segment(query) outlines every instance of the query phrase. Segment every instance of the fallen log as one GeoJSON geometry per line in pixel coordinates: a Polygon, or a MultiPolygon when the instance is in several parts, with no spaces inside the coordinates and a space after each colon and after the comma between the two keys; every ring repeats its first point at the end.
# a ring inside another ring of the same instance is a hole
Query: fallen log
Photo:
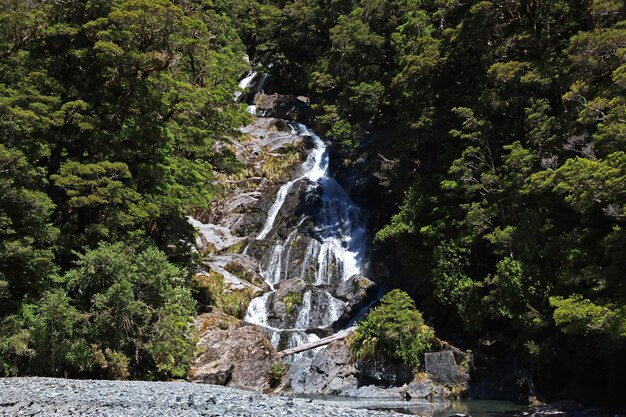
{"type": "Polygon", "coordinates": [[[308,343],[278,352],[277,353],[278,357],[280,358],[309,350],[314,349],[318,347],[326,345],[332,342],[344,339],[348,337],[355,329],[355,327],[350,327],[330,336],[320,339],[314,342],[308,343]]]}

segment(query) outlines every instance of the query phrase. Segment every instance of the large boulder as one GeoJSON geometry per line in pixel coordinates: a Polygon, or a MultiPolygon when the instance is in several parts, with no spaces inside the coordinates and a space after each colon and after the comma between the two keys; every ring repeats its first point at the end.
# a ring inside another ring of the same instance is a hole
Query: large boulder
{"type": "Polygon", "coordinates": [[[317,352],[311,362],[309,372],[306,373],[304,377],[297,380],[292,380],[291,387],[294,392],[300,394],[346,395],[348,392],[355,391],[358,387],[355,366],[350,354],[346,339],[333,342],[317,352]]]}
{"type": "Polygon", "coordinates": [[[340,283],[334,290],[333,295],[346,303],[345,310],[342,316],[338,322],[338,325],[341,326],[359,315],[363,309],[369,305],[376,297],[378,288],[374,282],[364,276],[358,275],[353,275],[347,280],[340,283]]]}
{"type": "Polygon", "coordinates": [[[305,124],[311,124],[312,118],[312,112],[309,106],[309,102],[307,97],[275,94],[270,95],[264,94],[257,94],[254,100],[254,104],[258,115],[290,120],[295,120],[305,124]]]}
{"type": "Polygon", "coordinates": [[[384,360],[376,358],[365,358],[358,361],[356,364],[360,385],[374,385],[386,387],[397,387],[411,382],[414,376],[412,368],[399,362],[390,360],[384,360]]]}
{"type": "Polygon", "coordinates": [[[288,322],[292,322],[302,302],[302,294],[306,288],[306,284],[303,280],[297,279],[281,281],[276,292],[271,295],[270,300],[270,313],[269,318],[277,321],[288,322]]]}
{"type": "Polygon", "coordinates": [[[276,353],[266,335],[259,329],[253,326],[244,326],[241,321],[218,311],[198,316],[195,321],[195,326],[199,333],[198,347],[200,352],[195,358],[190,373],[190,378],[192,382],[219,384],[237,388],[259,391],[269,389],[269,378],[272,367],[278,360],[276,353]]]}
{"type": "Polygon", "coordinates": [[[312,285],[300,279],[289,279],[280,282],[276,291],[268,297],[268,317],[270,325],[279,328],[286,328],[305,327],[312,330],[316,328],[316,333],[321,337],[332,334],[331,326],[343,313],[345,307],[344,303],[333,298],[324,288],[312,285]]]}
{"type": "Polygon", "coordinates": [[[454,353],[450,350],[444,350],[439,352],[425,353],[425,370],[434,380],[449,385],[464,384],[468,382],[470,376],[458,367],[454,353]]]}

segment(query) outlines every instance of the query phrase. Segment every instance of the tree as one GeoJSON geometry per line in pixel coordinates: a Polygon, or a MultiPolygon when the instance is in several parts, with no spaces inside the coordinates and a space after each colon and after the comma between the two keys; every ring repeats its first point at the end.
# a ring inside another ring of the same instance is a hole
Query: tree
{"type": "Polygon", "coordinates": [[[31,338],[34,355],[32,366],[48,375],[57,376],[72,372],[89,370],[91,363],[91,351],[82,333],[86,317],[70,304],[71,299],[62,291],[45,292],[38,304],[25,305],[23,315],[31,338]]]}

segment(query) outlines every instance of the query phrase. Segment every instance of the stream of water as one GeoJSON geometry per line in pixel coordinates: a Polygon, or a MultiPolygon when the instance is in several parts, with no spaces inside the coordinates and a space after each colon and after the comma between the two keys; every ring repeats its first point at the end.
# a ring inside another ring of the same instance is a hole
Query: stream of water
{"type": "Polygon", "coordinates": [[[261,326],[267,330],[275,347],[289,348],[319,339],[312,330],[330,329],[341,316],[345,309],[345,303],[332,295],[333,287],[353,276],[362,273],[364,258],[367,248],[367,237],[363,212],[350,198],[348,192],[332,177],[329,167],[329,151],[326,143],[310,129],[300,123],[290,123],[292,133],[309,141],[312,145],[298,176],[279,187],[273,203],[268,211],[267,219],[255,239],[271,241],[273,246],[267,259],[261,262],[261,274],[272,290],[260,297],[253,299],[249,305],[245,319],[248,323],[261,326]],[[297,224],[285,239],[281,239],[272,234],[276,226],[277,218],[290,192],[300,181],[307,181],[307,193],[319,193],[321,204],[319,211],[314,217],[314,238],[309,238],[305,252],[293,251],[296,240],[303,238],[297,224]],[[300,294],[296,319],[270,320],[271,303],[276,302],[276,289],[282,280],[298,278],[307,283],[307,288],[300,294]],[[298,265],[298,273],[294,276],[294,265],[298,265]]]}

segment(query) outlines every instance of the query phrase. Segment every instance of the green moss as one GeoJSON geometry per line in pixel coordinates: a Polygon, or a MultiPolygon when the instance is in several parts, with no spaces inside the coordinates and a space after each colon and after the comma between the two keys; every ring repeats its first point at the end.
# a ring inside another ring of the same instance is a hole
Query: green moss
{"type": "Polygon", "coordinates": [[[246,242],[245,241],[241,241],[237,243],[229,247],[228,247],[226,251],[229,253],[241,253],[243,249],[246,242]]]}
{"type": "Polygon", "coordinates": [[[250,271],[246,269],[243,265],[238,262],[231,261],[227,263],[224,267],[225,270],[235,275],[241,279],[250,282],[254,281],[254,274],[250,271]]]}
{"type": "Polygon", "coordinates": [[[288,291],[286,295],[284,296],[283,301],[285,305],[286,314],[289,316],[292,312],[294,307],[302,304],[302,294],[294,291],[288,291]]]}

